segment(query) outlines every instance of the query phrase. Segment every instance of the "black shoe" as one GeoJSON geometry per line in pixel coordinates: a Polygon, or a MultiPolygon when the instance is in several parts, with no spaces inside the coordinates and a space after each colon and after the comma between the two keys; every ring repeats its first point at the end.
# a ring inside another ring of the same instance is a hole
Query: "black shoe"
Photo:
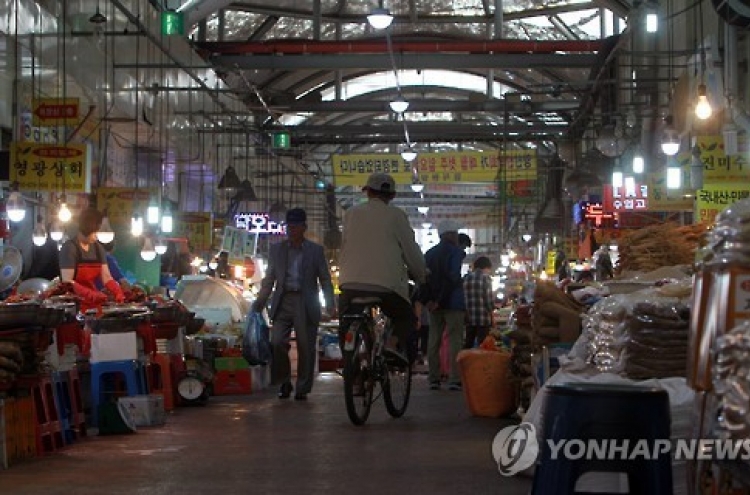
{"type": "Polygon", "coordinates": [[[306,401],[307,399],[307,394],[305,393],[298,393],[294,395],[294,400],[301,401],[306,401]]]}
{"type": "Polygon", "coordinates": [[[285,399],[289,398],[293,389],[291,383],[285,383],[283,384],[282,384],[278,393],[278,397],[281,399],[285,399]]]}

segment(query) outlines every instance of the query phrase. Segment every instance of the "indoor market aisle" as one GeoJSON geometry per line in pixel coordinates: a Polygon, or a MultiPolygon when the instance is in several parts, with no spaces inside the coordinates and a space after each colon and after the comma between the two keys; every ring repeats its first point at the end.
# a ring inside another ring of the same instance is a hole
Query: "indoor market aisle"
{"type": "Polygon", "coordinates": [[[277,399],[274,389],[246,396],[212,397],[207,406],[181,407],[171,414],[165,427],[143,428],[133,435],[92,437],[46,457],[25,461],[0,472],[0,495],[106,494],[110,495],[237,494],[255,493],[328,495],[348,491],[359,494],[481,494],[526,495],[532,482],[527,478],[504,478],[498,473],[490,452],[493,436],[508,420],[471,417],[460,392],[427,390],[425,375],[415,376],[412,401],[405,417],[396,421],[388,416],[381,400],[376,403],[366,427],[354,427],[348,420],[343,401],[341,378],[334,374],[320,375],[307,402],[277,399]]]}

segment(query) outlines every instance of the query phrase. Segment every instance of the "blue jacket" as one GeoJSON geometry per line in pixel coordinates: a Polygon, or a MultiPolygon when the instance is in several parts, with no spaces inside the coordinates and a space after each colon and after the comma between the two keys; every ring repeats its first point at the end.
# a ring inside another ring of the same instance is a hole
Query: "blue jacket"
{"type": "Polygon", "coordinates": [[[461,272],[461,268],[465,253],[460,247],[442,239],[437,245],[428,250],[425,254],[425,260],[429,272],[427,285],[431,294],[429,298],[438,303],[438,309],[461,310],[465,311],[466,307],[461,272]]]}

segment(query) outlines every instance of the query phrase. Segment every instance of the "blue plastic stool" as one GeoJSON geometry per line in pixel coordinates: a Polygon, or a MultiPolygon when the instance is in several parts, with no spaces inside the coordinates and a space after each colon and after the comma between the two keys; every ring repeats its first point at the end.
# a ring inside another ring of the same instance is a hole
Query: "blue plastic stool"
{"type": "Polygon", "coordinates": [[[71,433],[71,411],[70,398],[68,393],[65,372],[51,372],[51,378],[53,383],[55,404],[57,408],[62,430],[64,444],[70,444],[73,440],[71,433]]]}
{"type": "Polygon", "coordinates": [[[615,472],[627,474],[629,493],[641,495],[663,495],[672,494],[672,469],[670,452],[660,453],[655,460],[642,455],[637,456],[633,459],[597,459],[568,459],[562,454],[565,448],[559,449],[557,459],[552,459],[552,450],[546,440],[582,440],[585,444],[589,440],[630,440],[629,453],[640,439],[648,442],[649,452],[653,451],[656,440],[670,440],[670,411],[668,394],[663,389],[621,385],[571,383],[548,387],[542,412],[545,441],[540,445],[541,455],[535,471],[531,495],[566,495],[575,493],[576,482],[585,472],[615,472]]]}
{"type": "Polygon", "coordinates": [[[104,402],[106,390],[103,384],[104,379],[112,375],[121,375],[125,381],[125,389],[127,396],[144,395],[148,393],[144,376],[144,372],[142,364],[136,360],[123,360],[119,361],[97,362],[91,364],[91,386],[92,412],[91,419],[94,426],[98,425],[99,405],[104,402]]]}

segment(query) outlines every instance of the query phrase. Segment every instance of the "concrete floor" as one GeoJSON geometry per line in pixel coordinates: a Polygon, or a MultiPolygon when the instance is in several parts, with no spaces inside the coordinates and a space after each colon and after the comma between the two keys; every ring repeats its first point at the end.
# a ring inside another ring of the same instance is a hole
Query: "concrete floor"
{"type": "Polygon", "coordinates": [[[334,494],[349,491],[359,494],[480,494],[526,495],[532,482],[527,478],[505,478],[498,473],[491,455],[491,442],[497,431],[511,420],[472,417],[468,412],[461,392],[428,391],[425,375],[415,375],[412,400],[404,418],[394,420],[387,415],[382,400],[377,402],[366,427],[355,427],[348,421],[343,400],[341,378],[334,374],[321,374],[307,402],[277,399],[274,389],[246,396],[212,397],[206,407],[181,407],[169,415],[166,427],[140,428],[137,434],[116,436],[92,436],[45,457],[22,462],[0,473],[0,495],[174,494],[240,494],[257,493],[334,494]]]}

